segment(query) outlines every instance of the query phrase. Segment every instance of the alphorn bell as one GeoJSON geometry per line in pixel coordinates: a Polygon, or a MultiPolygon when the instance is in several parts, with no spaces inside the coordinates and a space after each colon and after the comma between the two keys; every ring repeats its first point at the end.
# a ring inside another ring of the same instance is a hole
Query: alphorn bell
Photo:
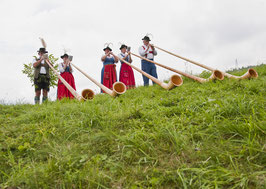
{"type": "Polygon", "coordinates": [[[258,74],[255,69],[251,68],[249,68],[247,72],[241,76],[238,76],[232,75],[228,73],[224,73],[225,76],[229,78],[242,80],[243,79],[257,78],[258,76],[258,74]]]}
{"type": "Polygon", "coordinates": [[[211,78],[206,79],[191,75],[186,73],[169,67],[156,62],[148,59],[144,57],[137,55],[131,52],[131,54],[137,57],[150,62],[162,67],[169,70],[177,73],[182,75],[186,77],[194,80],[198,82],[202,83],[215,79],[219,79],[218,74],[220,74],[215,71],[213,73],[210,77],[211,78]]]}
{"type": "MultiPolygon", "coordinates": [[[[105,86],[98,82],[94,79],[88,75],[75,65],[72,63],[71,63],[73,66],[85,76],[89,79],[104,91],[108,94],[113,97],[123,94],[126,92],[126,87],[124,83],[120,82],[115,82],[113,85],[113,90],[111,90],[105,86]]],[[[83,90],[82,93],[82,94],[87,92],[85,91],[87,90],[83,90]]]]}
{"type": "MultiPolygon", "coordinates": [[[[248,70],[244,75],[240,76],[236,76],[220,71],[219,71],[207,66],[194,61],[181,56],[173,53],[161,48],[154,45],[151,45],[158,49],[163,51],[174,56],[189,62],[204,68],[213,72],[216,71],[220,72],[219,75],[223,77],[224,76],[228,77],[229,78],[238,79],[242,80],[240,79],[245,79],[256,78],[258,77],[258,73],[253,69],[252,68],[248,69],[248,70]]],[[[218,73],[217,74],[218,76],[218,73]]]]}
{"type": "Polygon", "coordinates": [[[181,77],[177,75],[172,75],[168,83],[167,84],[161,81],[145,72],[141,70],[133,65],[130,64],[130,63],[119,57],[118,57],[120,61],[121,61],[128,65],[134,69],[150,79],[154,82],[161,86],[163,88],[167,90],[170,90],[174,88],[174,87],[181,86],[183,83],[183,81],[181,77]]]}
{"type": "Polygon", "coordinates": [[[74,97],[80,101],[83,100],[88,99],[92,99],[94,96],[94,92],[92,90],[88,89],[85,90],[89,91],[89,95],[85,96],[82,96],[77,93],[65,80],[54,68],[49,60],[47,53],[44,57],[46,62],[53,71],[61,81],[71,93],[74,97]]]}

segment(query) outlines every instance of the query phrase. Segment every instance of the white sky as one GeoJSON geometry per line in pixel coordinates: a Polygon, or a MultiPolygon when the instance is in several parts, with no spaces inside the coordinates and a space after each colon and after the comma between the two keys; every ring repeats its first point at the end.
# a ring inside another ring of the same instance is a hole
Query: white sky
{"type": "MultiPolygon", "coordinates": [[[[142,38],[147,32],[153,35],[152,43],[183,56],[221,70],[224,70],[235,67],[235,62],[237,58],[239,67],[266,62],[266,0],[147,0],[99,0],[95,1],[87,0],[0,0],[0,58],[1,62],[0,75],[0,102],[13,103],[20,101],[34,103],[34,89],[26,76],[22,73],[23,63],[28,63],[32,61],[32,57],[41,46],[39,37],[43,37],[47,43],[49,52],[58,57],[63,54],[63,46],[71,50],[70,54],[74,56],[73,62],[91,76],[100,81],[100,73],[102,66],[100,59],[105,42],[113,42],[113,50],[115,54],[119,53],[120,42],[128,44],[132,48],[132,52],[137,52],[138,48],[142,43],[142,38]]],[[[204,70],[158,50],[158,55],[155,60],[159,62],[183,71],[193,71],[193,73],[199,73],[204,70]]],[[[77,89],[79,93],[85,88],[90,88],[99,93],[99,88],[76,70],[74,73],[77,89]]],[[[161,80],[169,78],[172,73],[157,66],[158,75],[161,80]]],[[[137,85],[143,85],[141,73],[134,71],[137,85]]],[[[56,97],[56,89],[52,89],[49,96],[53,101],[56,97]]],[[[136,66],[140,67],[140,61],[137,57],[132,60],[136,66]]],[[[120,68],[120,63],[117,67],[118,72],[120,68]]]]}

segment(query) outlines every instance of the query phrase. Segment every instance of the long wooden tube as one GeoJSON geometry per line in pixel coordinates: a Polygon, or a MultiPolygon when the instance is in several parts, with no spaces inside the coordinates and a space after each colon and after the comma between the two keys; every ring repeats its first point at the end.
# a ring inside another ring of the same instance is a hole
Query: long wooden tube
{"type": "Polygon", "coordinates": [[[133,65],[123,59],[119,57],[118,57],[120,61],[121,61],[130,66],[134,69],[150,79],[154,82],[161,86],[163,88],[167,90],[170,90],[174,88],[175,87],[180,86],[184,83],[183,82],[182,78],[178,75],[172,75],[168,83],[167,84],[161,81],[145,72],[133,65]]]}
{"type": "MultiPolygon", "coordinates": [[[[74,97],[80,101],[82,100],[89,99],[85,97],[85,98],[77,93],[65,80],[54,68],[48,58],[45,58],[45,60],[46,62],[53,71],[61,81],[71,93],[74,97]]],[[[94,94],[92,90],[88,89],[86,89],[91,91],[93,95],[90,97],[93,98],[94,94]]]]}
{"type": "Polygon", "coordinates": [[[250,67],[246,73],[241,76],[238,76],[232,75],[228,73],[224,73],[225,76],[229,78],[242,80],[243,79],[257,78],[258,76],[258,74],[255,69],[251,68],[250,67]]]}
{"type": "Polygon", "coordinates": [[[131,52],[132,55],[137,57],[139,58],[155,64],[169,70],[179,74],[196,81],[202,83],[212,80],[216,79],[220,79],[220,77],[219,72],[214,71],[210,77],[211,78],[206,79],[202,78],[192,75],[186,73],[172,68],[156,62],[148,59],[144,57],[138,55],[131,52]]]}
{"type": "Polygon", "coordinates": [[[253,69],[252,68],[247,71],[244,75],[240,76],[236,76],[217,70],[216,70],[212,68],[207,66],[194,61],[181,56],[173,53],[171,52],[154,45],[151,45],[158,49],[174,56],[189,62],[204,68],[211,71],[216,72],[214,71],[218,72],[215,74],[220,75],[222,74],[224,76],[225,76],[229,78],[236,79],[245,79],[256,78],[258,77],[258,73],[253,69]],[[218,73],[219,72],[221,73],[218,73]]]}
{"type": "Polygon", "coordinates": [[[94,79],[88,75],[75,65],[72,63],[71,63],[73,67],[74,67],[90,80],[94,83],[104,91],[108,94],[113,97],[123,94],[126,92],[126,87],[124,83],[120,82],[115,82],[113,85],[113,90],[111,90],[94,79]]]}

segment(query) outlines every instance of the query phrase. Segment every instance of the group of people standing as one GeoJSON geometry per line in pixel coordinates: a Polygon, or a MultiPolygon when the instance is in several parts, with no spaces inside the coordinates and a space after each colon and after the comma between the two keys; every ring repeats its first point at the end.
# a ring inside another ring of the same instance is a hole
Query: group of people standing
{"type": "MultiPolygon", "coordinates": [[[[117,56],[113,53],[111,48],[108,46],[103,49],[104,55],[100,58],[103,63],[103,67],[101,73],[101,83],[110,89],[112,89],[113,85],[117,80],[116,65],[119,61],[119,59],[123,59],[129,63],[132,63],[132,59],[130,50],[127,46],[123,44],[120,48],[120,52],[117,56]]],[[[46,102],[50,86],[50,81],[49,66],[42,55],[48,53],[45,48],[40,48],[38,52],[39,58],[33,59],[34,74],[35,96],[35,104],[39,104],[40,100],[41,90],[43,91],[43,95],[42,102],[46,102]]],[[[68,54],[65,54],[60,57],[64,61],[59,64],[60,75],[69,83],[72,88],[76,90],[74,78],[72,73],[73,71],[71,64],[71,61],[68,54]]],[[[135,80],[134,73],[131,67],[120,60],[121,64],[119,77],[119,81],[124,83],[128,89],[135,88],[135,80]]],[[[154,47],[150,43],[150,38],[146,35],[143,39],[143,45],[139,49],[139,54],[143,57],[150,60],[154,60],[154,56],[156,56],[157,52],[154,47]]],[[[64,85],[59,78],[58,82],[57,99],[60,100],[63,98],[75,98],[70,92],[64,85]]],[[[141,62],[141,66],[142,70],[156,78],[157,78],[157,74],[156,67],[154,64],[142,59],[141,62]]],[[[144,86],[149,86],[149,78],[143,75],[144,86]]]]}
{"type": "MultiPolygon", "coordinates": [[[[41,90],[43,91],[43,95],[42,102],[45,102],[48,98],[48,93],[50,89],[50,68],[48,64],[45,59],[44,54],[48,53],[45,48],[41,48],[37,51],[40,58],[36,58],[33,60],[34,74],[35,98],[34,99],[36,105],[40,103],[41,90]]],[[[61,58],[64,62],[60,63],[58,67],[60,72],[61,77],[68,82],[71,87],[76,90],[74,78],[72,74],[73,70],[71,65],[70,62],[68,54],[64,54],[61,58]]],[[[61,100],[63,98],[74,98],[74,97],[71,93],[65,86],[59,78],[58,82],[57,97],[57,99],[61,100]]]]}
{"type": "MultiPolygon", "coordinates": [[[[132,60],[131,56],[130,51],[127,51],[127,46],[122,44],[120,48],[121,52],[117,56],[113,54],[112,50],[108,45],[107,47],[103,49],[105,53],[102,57],[101,59],[103,63],[103,67],[101,73],[101,83],[105,86],[111,89],[112,89],[113,85],[117,80],[116,67],[115,63],[119,62],[119,58],[120,58],[132,64],[132,60]]],[[[119,77],[119,81],[124,83],[126,85],[127,89],[135,88],[135,81],[134,74],[132,68],[128,65],[120,61],[121,63],[120,73],[119,77]]]]}
{"type": "MultiPolygon", "coordinates": [[[[111,89],[114,83],[117,81],[116,66],[115,64],[119,62],[119,58],[124,60],[128,62],[128,63],[132,63],[132,60],[130,51],[127,47],[127,46],[123,44],[120,48],[121,52],[117,56],[112,53],[112,49],[108,46],[107,47],[103,49],[105,53],[102,57],[101,59],[103,63],[103,66],[101,74],[101,83],[107,87],[111,89]]],[[[119,81],[124,83],[126,85],[127,89],[135,88],[135,80],[133,71],[131,67],[123,62],[124,61],[120,61],[121,63],[120,73],[119,77],[119,81]]],[[[157,52],[154,47],[150,44],[151,39],[147,36],[146,36],[141,40],[143,40],[143,44],[139,49],[139,54],[143,57],[150,60],[154,60],[154,56],[156,56],[157,52]]],[[[143,71],[156,78],[158,77],[156,68],[155,64],[152,63],[146,60],[141,59],[141,67],[143,71]]],[[[149,78],[143,75],[144,86],[148,86],[149,84],[149,78]]]]}

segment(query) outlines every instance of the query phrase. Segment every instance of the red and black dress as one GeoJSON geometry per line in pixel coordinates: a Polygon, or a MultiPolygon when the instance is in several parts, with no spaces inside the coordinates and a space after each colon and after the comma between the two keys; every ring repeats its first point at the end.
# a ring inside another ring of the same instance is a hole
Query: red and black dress
{"type": "MultiPolygon", "coordinates": [[[[124,83],[126,85],[127,89],[130,89],[135,88],[135,81],[133,69],[128,65],[122,62],[121,63],[120,72],[120,76],[119,81],[124,83]]],[[[126,55],[122,53],[121,54],[120,52],[119,57],[123,59],[126,55]]],[[[129,55],[126,59],[127,62],[129,62],[129,55]]]]}
{"type": "MultiPolygon", "coordinates": [[[[113,56],[109,57],[107,57],[106,56],[105,61],[103,61],[103,67],[101,73],[101,83],[108,88],[112,90],[113,86],[113,84],[117,81],[115,60],[113,56]]],[[[104,91],[101,92],[105,93],[104,91]]]]}
{"type": "MultiPolygon", "coordinates": [[[[59,68],[60,74],[73,89],[76,90],[74,78],[72,74],[72,71],[70,71],[70,67],[68,65],[64,71],[64,63],[61,63],[59,66],[59,68]]],[[[59,78],[58,82],[57,99],[61,100],[63,98],[68,98],[73,99],[74,97],[71,93],[65,86],[61,81],[59,78]]]]}

